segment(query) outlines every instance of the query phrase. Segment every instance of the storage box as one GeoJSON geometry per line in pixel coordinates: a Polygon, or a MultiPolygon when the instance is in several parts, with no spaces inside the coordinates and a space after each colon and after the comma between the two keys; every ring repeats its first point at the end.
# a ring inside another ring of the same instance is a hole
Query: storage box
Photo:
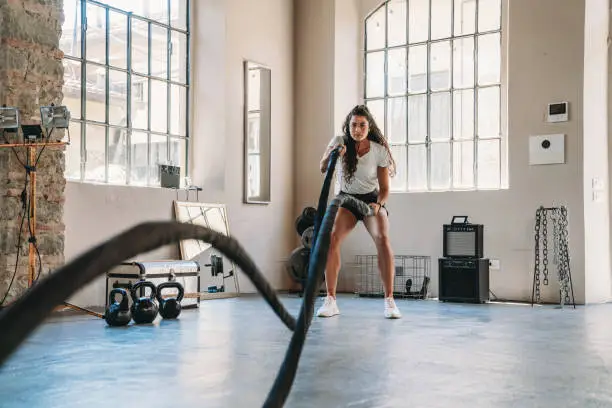
{"type": "MultiPolygon", "coordinates": [[[[129,292],[133,285],[140,280],[144,280],[151,281],[157,286],[163,282],[174,280],[180,283],[184,289],[184,297],[181,303],[182,308],[198,307],[200,302],[200,266],[198,262],[187,260],[160,260],[158,261],[131,261],[122,263],[111,270],[107,273],[106,284],[106,306],[108,306],[109,296],[110,291],[114,288],[120,287],[125,289],[129,292]]],[[[164,290],[163,295],[178,294],[177,289],[169,288],[164,290]]],[[[138,296],[145,296],[150,293],[150,289],[141,288],[138,296]]],[[[130,295],[130,307],[133,302],[130,295]]]]}

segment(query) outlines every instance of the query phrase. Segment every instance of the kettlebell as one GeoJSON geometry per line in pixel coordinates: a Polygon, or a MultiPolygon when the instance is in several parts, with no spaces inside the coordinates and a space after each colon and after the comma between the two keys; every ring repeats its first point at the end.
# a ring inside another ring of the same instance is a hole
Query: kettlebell
{"type": "Polygon", "coordinates": [[[131,294],[133,302],[131,308],[133,321],[137,324],[152,323],[158,315],[158,305],[155,298],[157,291],[156,287],[152,282],[141,280],[132,286],[131,290],[131,294]],[[150,296],[138,297],[136,291],[142,287],[147,287],[151,289],[151,293],[150,296]]]}
{"type": "Polygon", "coordinates": [[[174,319],[178,317],[181,312],[181,301],[184,295],[184,289],[182,285],[178,282],[174,281],[168,281],[160,284],[157,288],[157,299],[159,303],[159,312],[161,316],[165,319],[174,319]],[[163,298],[162,291],[168,288],[178,288],[178,293],[177,297],[173,297],[163,298]]]}
{"type": "Polygon", "coordinates": [[[129,306],[128,295],[126,290],[121,288],[113,288],[109,294],[109,304],[106,309],[104,317],[109,326],[123,326],[128,325],[132,317],[129,306]],[[115,295],[120,294],[122,298],[120,302],[116,302],[115,295]]]}

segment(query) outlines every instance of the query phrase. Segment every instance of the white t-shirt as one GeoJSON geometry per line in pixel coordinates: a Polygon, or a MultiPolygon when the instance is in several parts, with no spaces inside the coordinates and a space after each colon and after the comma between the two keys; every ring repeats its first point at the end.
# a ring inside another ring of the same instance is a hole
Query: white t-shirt
{"type": "MultiPolygon", "coordinates": [[[[366,154],[361,157],[357,156],[357,166],[350,184],[346,182],[343,176],[343,164],[342,157],[338,157],[336,164],[336,182],[335,189],[337,194],[341,191],[351,194],[365,194],[379,189],[378,177],[377,173],[378,167],[388,167],[390,164],[390,159],[384,146],[370,140],[370,149],[366,154]]],[[[336,146],[343,143],[340,136],[336,136],[330,142],[328,146],[336,146]]]]}

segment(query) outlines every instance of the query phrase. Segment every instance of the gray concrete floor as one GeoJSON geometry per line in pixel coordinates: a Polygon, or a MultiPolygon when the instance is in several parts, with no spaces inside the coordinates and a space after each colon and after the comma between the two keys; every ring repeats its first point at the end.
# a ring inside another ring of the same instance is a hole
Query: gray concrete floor
{"type": "MultiPolygon", "coordinates": [[[[329,319],[314,318],[287,407],[612,407],[612,305],[559,309],[552,306],[535,307],[501,304],[471,305],[408,300],[397,300],[404,317],[400,320],[384,320],[382,299],[365,299],[348,295],[339,297],[340,316],[329,319]]],[[[103,320],[87,317],[52,319],[39,329],[0,370],[0,407],[108,407],[113,405],[145,407],[260,407],[269,390],[284,356],[291,334],[260,298],[248,297],[203,302],[199,310],[184,311],[178,321],[156,321],[153,325],[108,328],[103,320]]],[[[296,296],[284,296],[283,301],[295,315],[302,300],[296,296]]]]}

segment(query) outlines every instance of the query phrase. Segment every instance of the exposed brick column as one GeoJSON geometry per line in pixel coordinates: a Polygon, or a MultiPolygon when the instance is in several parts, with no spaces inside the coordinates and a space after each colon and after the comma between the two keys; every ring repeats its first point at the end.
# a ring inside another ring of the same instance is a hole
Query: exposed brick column
{"type": "MultiPolygon", "coordinates": [[[[52,104],[61,105],[62,101],[63,67],[62,63],[63,53],[58,49],[63,17],[63,0],[0,0],[0,104],[19,107],[22,123],[40,123],[39,106],[52,104]]],[[[65,196],[65,182],[64,171],[65,165],[64,148],[45,148],[38,162],[36,180],[37,189],[36,234],[43,267],[43,275],[64,263],[64,240],[63,207],[65,196]]],[[[21,222],[22,206],[21,195],[25,181],[25,171],[10,148],[0,148],[0,302],[5,294],[14,272],[17,255],[17,244],[21,222]]],[[[18,270],[7,299],[8,303],[23,294],[28,284],[28,228],[27,217],[23,224],[18,270]]],[[[22,161],[26,159],[27,150],[18,147],[17,152],[22,161]]],[[[63,132],[55,130],[53,140],[63,136],[63,132]]]]}

